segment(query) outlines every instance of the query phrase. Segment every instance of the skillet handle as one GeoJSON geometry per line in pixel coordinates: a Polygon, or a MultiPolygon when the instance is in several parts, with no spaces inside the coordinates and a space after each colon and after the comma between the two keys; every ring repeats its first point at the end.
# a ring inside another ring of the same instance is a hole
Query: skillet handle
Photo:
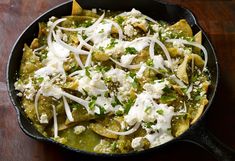
{"type": "Polygon", "coordinates": [[[235,161],[235,151],[225,145],[220,141],[206,128],[204,124],[198,122],[195,126],[192,127],[192,130],[187,131],[190,132],[187,134],[185,139],[182,140],[193,143],[203,148],[209,152],[219,161],[235,161]]]}

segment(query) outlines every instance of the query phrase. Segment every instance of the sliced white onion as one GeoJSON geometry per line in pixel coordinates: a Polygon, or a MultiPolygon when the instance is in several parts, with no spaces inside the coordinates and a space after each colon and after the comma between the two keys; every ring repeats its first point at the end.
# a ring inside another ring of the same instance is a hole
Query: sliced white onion
{"type": "Polygon", "coordinates": [[[54,124],[54,138],[57,138],[58,136],[58,129],[57,116],[56,110],[54,105],[52,105],[53,109],[53,116],[54,120],[53,118],[54,124]]]}
{"type": "Polygon", "coordinates": [[[140,124],[139,122],[135,124],[134,127],[127,131],[121,132],[113,131],[109,129],[106,129],[106,131],[107,131],[114,134],[123,136],[132,134],[133,133],[138,130],[141,124],[141,122],[140,124]]]}
{"type": "Polygon", "coordinates": [[[45,46],[47,45],[44,45],[40,47],[33,50],[33,52],[36,52],[41,50],[47,47],[45,46]]]}
{"type": "Polygon", "coordinates": [[[88,106],[89,102],[77,97],[72,95],[68,93],[63,91],[62,94],[64,96],[82,105],[88,110],[88,106]]]}
{"type": "Polygon", "coordinates": [[[63,30],[76,32],[79,31],[89,30],[93,30],[103,19],[105,15],[105,13],[103,13],[96,21],[96,22],[92,24],[92,25],[87,28],[82,27],[76,28],[72,28],[58,27],[58,28],[63,30]]]}
{"type": "Polygon", "coordinates": [[[98,27],[96,26],[100,24],[100,23],[103,19],[105,15],[105,13],[103,13],[96,21],[96,22],[92,24],[92,25],[85,29],[88,31],[91,31],[96,29],[94,28],[98,27]]]}
{"type": "Polygon", "coordinates": [[[191,98],[191,94],[193,87],[193,83],[191,83],[187,91],[186,90],[186,94],[189,100],[191,98]]]}
{"type": "Polygon", "coordinates": [[[172,70],[173,70],[172,67],[172,61],[169,53],[167,49],[163,43],[157,39],[155,39],[151,37],[140,37],[135,39],[127,45],[129,45],[129,46],[137,41],[143,40],[147,40],[151,41],[150,44],[151,46],[149,50],[151,50],[151,54],[150,52],[151,55],[150,55],[152,58],[153,60],[154,50],[154,44],[151,45],[152,42],[157,43],[161,48],[166,56],[167,59],[172,70]]]}
{"type": "Polygon", "coordinates": [[[59,44],[65,48],[77,54],[86,55],[90,54],[89,53],[88,51],[82,50],[67,44],[60,39],[58,35],[57,36],[53,30],[52,32],[53,36],[58,44],[59,44]]]}
{"type": "Polygon", "coordinates": [[[146,15],[144,15],[148,21],[152,22],[156,24],[159,23],[150,17],[146,15]]]}
{"type": "Polygon", "coordinates": [[[205,59],[204,67],[203,68],[203,72],[205,70],[207,65],[208,59],[208,55],[207,51],[204,46],[196,42],[191,42],[181,39],[169,39],[165,41],[167,42],[171,42],[172,43],[176,41],[177,42],[178,41],[180,43],[184,43],[182,44],[194,46],[201,49],[203,51],[205,59]]]}
{"type": "Polygon", "coordinates": [[[119,24],[111,20],[106,19],[104,20],[110,23],[118,30],[119,36],[119,40],[122,40],[123,38],[123,33],[122,29],[119,25],[119,24]]]}
{"type": "Polygon", "coordinates": [[[154,49],[155,44],[152,40],[149,47],[149,52],[151,60],[152,59],[154,59],[154,54],[155,56],[154,49]]]}
{"type": "Polygon", "coordinates": [[[78,55],[74,53],[75,60],[76,60],[79,66],[83,69],[84,69],[84,66],[79,56],[80,55],[78,55]]]}
{"type": "Polygon", "coordinates": [[[127,12],[123,12],[118,15],[116,16],[127,16],[127,12]]]}
{"type": "Polygon", "coordinates": [[[55,53],[54,46],[53,48],[52,41],[52,33],[55,27],[56,26],[60,23],[66,20],[66,18],[61,18],[63,19],[59,19],[57,20],[51,25],[47,39],[47,43],[50,51],[54,53],[55,53]]]}
{"type": "Polygon", "coordinates": [[[87,57],[86,61],[85,66],[86,67],[90,66],[92,59],[92,54],[90,53],[87,57]]]}
{"type": "Polygon", "coordinates": [[[131,65],[125,65],[121,63],[110,57],[108,58],[111,60],[116,64],[122,67],[130,69],[139,69],[141,66],[141,64],[131,65]]]}
{"type": "Polygon", "coordinates": [[[173,80],[179,85],[183,88],[184,88],[188,87],[180,80],[174,75],[173,75],[169,77],[173,80]]]}
{"type": "Polygon", "coordinates": [[[35,112],[38,120],[40,121],[38,122],[42,122],[40,120],[38,109],[38,101],[41,94],[41,90],[39,89],[35,96],[34,105],[35,112]]]}
{"type": "Polygon", "coordinates": [[[72,73],[68,76],[71,77],[72,77],[79,74],[79,71],[76,71],[72,73]]]}
{"type": "Polygon", "coordinates": [[[71,112],[70,108],[67,101],[65,97],[63,95],[63,100],[64,104],[65,112],[69,121],[72,122],[74,121],[74,119],[71,112]]]}
{"type": "Polygon", "coordinates": [[[158,44],[162,49],[167,59],[172,70],[173,70],[172,67],[172,61],[169,53],[166,47],[165,46],[160,40],[149,37],[150,40],[158,44]]]}
{"type": "Polygon", "coordinates": [[[128,43],[128,47],[129,46],[138,41],[144,40],[149,41],[149,38],[151,37],[139,37],[137,38],[132,41],[128,43]]]}
{"type": "Polygon", "coordinates": [[[79,40],[81,45],[83,46],[83,45],[87,47],[85,48],[88,48],[90,50],[94,47],[92,46],[91,45],[86,42],[88,41],[84,41],[82,37],[79,35],[78,34],[78,38],[79,40]]]}
{"type": "Polygon", "coordinates": [[[67,28],[58,26],[59,29],[67,31],[76,32],[85,30],[87,28],[82,27],[78,28],[67,28]]]}

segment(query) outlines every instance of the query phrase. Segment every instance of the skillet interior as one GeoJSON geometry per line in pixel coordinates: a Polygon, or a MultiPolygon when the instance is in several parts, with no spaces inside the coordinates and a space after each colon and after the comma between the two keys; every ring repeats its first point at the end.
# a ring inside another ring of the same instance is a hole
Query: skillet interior
{"type": "MultiPolygon", "coordinates": [[[[26,117],[21,107],[20,100],[17,96],[17,92],[14,88],[14,83],[18,76],[18,72],[22,55],[22,51],[24,43],[30,44],[31,42],[38,32],[38,22],[47,21],[51,16],[55,16],[59,17],[70,14],[72,5],[71,1],[60,5],[50,10],[40,17],[33,22],[22,34],[16,42],[13,48],[9,58],[7,69],[7,84],[11,100],[16,109],[19,123],[22,130],[29,136],[39,140],[44,140],[58,144],[69,149],[73,151],[80,152],[87,154],[101,155],[96,153],[84,152],[80,151],[55,142],[53,140],[45,138],[37,131],[26,117]]],[[[201,29],[197,24],[195,19],[192,13],[188,10],[175,5],[172,5],[161,3],[155,0],[128,0],[130,1],[122,0],[117,1],[103,0],[78,0],[79,4],[84,8],[88,9],[95,8],[99,8],[113,10],[129,10],[135,8],[139,10],[143,13],[155,19],[167,21],[169,23],[173,23],[183,18],[187,20],[191,26],[195,34],[201,29]]],[[[204,116],[212,102],[216,89],[218,81],[218,66],[216,57],[212,46],[204,32],[203,33],[203,44],[208,52],[208,68],[211,73],[212,84],[209,91],[208,96],[209,103],[206,109],[203,114],[204,116]]],[[[184,134],[180,136],[180,137],[162,145],[145,151],[151,151],[160,147],[165,146],[184,137],[184,134]]],[[[120,154],[123,156],[139,153],[143,152],[133,152],[126,154],[120,154]]],[[[105,156],[121,156],[118,154],[109,154],[105,156]]],[[[191,126],[185,133],[191,129],[191,126]]]]}

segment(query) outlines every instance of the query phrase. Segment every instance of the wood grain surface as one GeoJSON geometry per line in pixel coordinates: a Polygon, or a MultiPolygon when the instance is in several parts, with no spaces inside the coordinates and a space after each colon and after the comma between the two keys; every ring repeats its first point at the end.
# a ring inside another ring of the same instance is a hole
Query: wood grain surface
{"type": "MultiPolygon", "coordinates": [[[[74,156],[53,145],[36,141],[30,138],[23,133],[19,127],[17,122],[16,113],[8,97],[5,81],[5,70],[8,56],[13,45],[20,33],[37,17],[52,7],[65,1],[66,0],[0,0],[0,161],[45,161],[82,160],[79,156],[75,159],[73,159],[74,156]]],[[[220,66],[220,79],[219,88],[213,106],[206,117],[205,121],[209,130],[223,142],[231,147],[235,149],[235,1],[231,0],[166,0],[167,2],[179,4],[193,11],[199,23],[208,35],[214,46],[216,51],[220,66]]],[[[152,160],[161,161],[217,161],[209,153],[195,145],[188,143],[181,142],[173,145],[155,154],[134,159],[148,161],[152,160]]]]}

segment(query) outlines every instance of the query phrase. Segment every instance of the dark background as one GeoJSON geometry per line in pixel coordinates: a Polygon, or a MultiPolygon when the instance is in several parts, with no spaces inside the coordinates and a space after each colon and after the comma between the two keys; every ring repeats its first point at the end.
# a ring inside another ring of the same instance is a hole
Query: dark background
{"type": "MultiPolygon", "coordinates": [[[[70,154],[61,150],[53,145],[48,144],[36,141],[26,136],[20,129],[17,122],[16,113],[8,97],[5,82],[5,70],[8,56],[13,45],[19,35],[34,19],[52,7],[66,1],[64,0],[0,0],[0,161],[52,161],[73,160],[70,154]]],[[[204,121],[205,121],[209,130],[224,143],[235,149],[235,0],[164,0],[171,3],[179,4],[193,11],[199,23],[207,34],[215,47],[220,66],[220,79],[219,88],[213,105],[204,121]]],[[[197,146],[189,143],[180,142],[152,155],[147,155],[134,160],[178,161],[216,161],[209,153],[197,146]]]]}

